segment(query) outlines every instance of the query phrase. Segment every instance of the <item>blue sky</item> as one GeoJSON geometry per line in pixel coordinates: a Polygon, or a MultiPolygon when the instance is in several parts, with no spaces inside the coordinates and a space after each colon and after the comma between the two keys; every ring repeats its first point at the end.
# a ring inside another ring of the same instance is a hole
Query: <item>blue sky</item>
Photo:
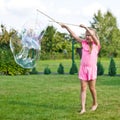
{"type": "MultiPolygon", "coordinates": [[[[119,27],[120,25],[120,7],[119,9],[120,1],[118,0],[112,0],[114,1],[106,0],[0,0],[0,22],[1,24],[5,24],[7,28],[11,28],[20,29],[27,20],[32,18],[33,17],[39,16],[44,24],[52,24],[59,30],[65,32],[60,26],[54,23],[48,21],[50,20],[44,16],[36,11],[36,9],[38,9],[53,18],[57,21],[68,23],[77,24],[84,24],[88,26],[89,26],[89,22],[93,20],[92,19],[95,12],[96,14],[99,8],[104,14],[107,10],[110,10],[117,19],[118,25],[119,27]],[[46,21],[45,22],[42,18],[46,19],[46,21]]],[[[81,32],[82,32],[80,28],[73,26],[69,26],[78,34],[81,32]]]]}

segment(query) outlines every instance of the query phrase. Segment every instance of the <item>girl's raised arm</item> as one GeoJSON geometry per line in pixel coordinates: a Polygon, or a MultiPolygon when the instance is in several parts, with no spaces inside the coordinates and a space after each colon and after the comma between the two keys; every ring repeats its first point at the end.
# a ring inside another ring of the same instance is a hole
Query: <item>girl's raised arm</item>
{"type": "Polygon", "coordinates": [[[77,42],[81,42],[83,40],[73,32],[67,25],[60,23],[61,27],[66,29],[77,42]]]}
{"type": "Polygon", "coordinates": [[[80,27],[81,27],[87,30],[93,39],[93,40],[95,43],[95,44],[99,46],[100,44],[99,37],[98,39],[95,29],[93,33],[92,30],[89,28],[81,24],[80,27]]]}

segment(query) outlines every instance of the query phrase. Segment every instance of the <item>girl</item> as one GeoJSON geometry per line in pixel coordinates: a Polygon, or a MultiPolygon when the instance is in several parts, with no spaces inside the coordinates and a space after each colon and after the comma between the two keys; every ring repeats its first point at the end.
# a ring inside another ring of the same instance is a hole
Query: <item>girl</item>
{"type": "Polygon", "coordinates": [[[98,53],[100,49],[100,44],[99,39],[97,35],[95,30],[93,28],[89,28],[83,25],[80,25],[80,27],[85,29],[86,31],[85,36],[86,34],[85,40],[83,40],[72,31],[69,27],[64,24],[61,24],[61,27],[66,28],[66,29],[71,35],[75,40],[82,44],[82,54],[81,63],[79,71],[79,75],[78,75],[80,80],[81,86],[81,109],[80,114],[82,114],[86,112],[85,106],[86,102],[86,96],[87,84],[88,84],[92,97],[93,101],[92,105],[91,110],[94,111],[96,110],[98,106],[97,99],[97,95],[95,85],[96,85],[97,71],[97,61],[98,53]]]}

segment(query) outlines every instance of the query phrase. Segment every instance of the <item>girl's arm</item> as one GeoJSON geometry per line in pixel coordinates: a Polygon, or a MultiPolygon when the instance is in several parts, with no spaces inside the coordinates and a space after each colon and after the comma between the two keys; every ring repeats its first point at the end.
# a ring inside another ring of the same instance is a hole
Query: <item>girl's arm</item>
{"type": "Polygon", "coordinates": [[[60,24],[62,28],[65,28],[71,35],[77,42],[81,42],[83,40],[73,32],[68,26],[64,24],[60,24]]]}
{"type": "Polygon", "coordinates": [[[94,41],[96,45],[100,46],[100,43],[99,38],[94,34],[96,34],[94,30],[94,32],[91,31],[93,30],[91,30],[87,27],[83,25],[80,25],[80,27],[85,28],[90,34],[93,39],[93,41],[94,41]]]}

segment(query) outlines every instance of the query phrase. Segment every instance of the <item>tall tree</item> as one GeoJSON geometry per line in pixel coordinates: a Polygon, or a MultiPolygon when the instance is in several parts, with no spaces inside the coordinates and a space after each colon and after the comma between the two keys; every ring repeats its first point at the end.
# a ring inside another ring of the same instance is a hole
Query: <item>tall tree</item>
{"type": "Polygon", "coordinates": [[[70,41],[71,39],[69,35],[65,33],[61,33],[58,31],[52,26],[48,26],[46,30],[43,38],[41,44],[41,54],[45,54],[48,53],[52,55],[54,55],[56,53],[64,53],[62,52],[66,53],[71,52],[71,43],[70,41]]]}
{"type": "Polygon", "coordinates": [[[12,53],[10,49],[9,43],[10,39],[10,38],[16,30],[12,29],[9,31],[8,31],[4,25],[1,25],[1,30],[2,32],[0,36],[0,74],[13,75],[20,74],[24,74],[28,73],[29,70],[28,69],[24,69],[20,67],[20,66],[15,63],[12,53]]]}
{"type": "Polygon", "coordinates": [[[120,31],[117,25],[117,21],[116,19],[110,11],[108,11],[104,14],[102,14],[100,10],[99,10],[97,14],[94,14],[93,21],[94,22],[90,22],[92,27],[97,29],[97,30],[102,47],[100,56],[101,55],[104,56],[109,56],[107,55],[111,56],[112,55],[117,56],[120,52],[120,41],[119,43],[120,35],[120,31]]]}
{"type": "Polygon", "coordinates": [[[43,51],[52,53],[53,42],[55,33],[56,33],[56,29],[52,26],[48,26],[45,32],[44,37],[41,44],[42,44],[42,49],[43,51]]]}

